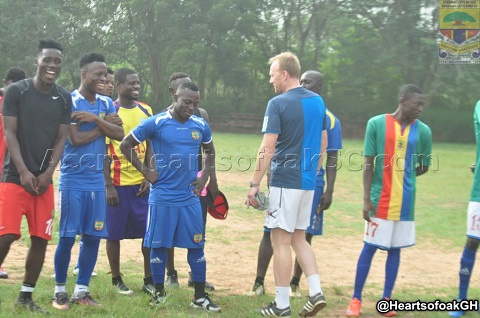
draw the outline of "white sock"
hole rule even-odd
[[[319,293],[321,293],[323,294],[321,287],[320,278],[319,274],[315,274],[307,277],[309,288],[309,296],[311,297]]]
[[[62,292],[66,292],[66,285],[64,284],[55,284],[54,297],[56,293]]]
[[[32,287],[26,286],[22,284],[21,288],[21,292],[28,292],[33,293],[34,289],[34,287]]]
[[[284,309],[290,306],[289,298],[290,288],[291,287],[280,287],[276,286],[275,288],[276,292],[275,302],[278,309]]]
[[[88,291],[88,286],[76,284],[75,286],[74,293],[75,296],[79,296],[79,294],[84,293]]]

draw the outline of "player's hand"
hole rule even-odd
[[[158,172],[155,170],[149,170],[144,174],[144,178],[149,182],[152,184],[153,184],[157,181],[158,177]]]
[[[72,113],[71,117],[77,124],[89,122],[94,122],[100,118],[95,114],[90,112],[84,111],[76,111]]]
[[[39,195],[38,186],[38,182],[37,178],[30,172],[28,171],[20,175],[20,181],[22,186],[25,190],[27,192],[34,195]]]
[[[212,195],[214,199],[218,196],[219,192],[218,184],[216,180],[209,179],[211,180],[207,186],[207,187],[209,191]]]
[[[41,195],[45,193],[52,182],[52,174],[48,172],[44,172],[36,178],[37,180],[38,195]]]
[[[201,177],[197,177],[194,182],[191,183],[192,186],[194,186],[193,193],[198,197],[200,197],[203,190],[208,179],[208,176],[204,176],[203,172]]]
[[[121,119],[118,115],[119,114],[113,113],[109,113],[111,114],[106,115],[104,119],[107,122],[116,125],[121,126],[123,125],[123,121]]]
[[[363,218],[368,222],[371,222],[371,218],[370,217],[371,213],[374,214],[374,207],[370,199],[366,200],[364,200],[363,214]]]
[[[138,197],[143,197],[149,193],[150,185],[150,183],[146,180],[144,179],[140,185],[139,190],[139,192],[135,195]]]
[[[469,167],[472,173],[475,173],[476,164],[474,163],[469,166]]]
[[[255,200],[255,196],[259,191],[259,187],[250,187],[248,192],[247,195],[247,199],[245,203],[248,209],[251,206],[255,208],[258,208],[259,206],[258,202]]]
[[[116,207],[119,205],[119,198],[118,193],[114,185],[112,184],[110,184],[106,186],[107,203],[109,206]]]
[[[332,192],[330,191],[325,191],[322,195],[319,205],[320,210],[327,210],[330,206],[332,202]]]

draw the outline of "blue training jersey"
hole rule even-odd
[[[88,143],[78,146],[73,146],[67,139],[61,163],[61,170],[59,182],[59,189],[65,189],[88,190],[105,190],[105,185],[103,171],[103,161],[106,153],[105,138],[105,134]],[[115,113],[116,110],[111,99],[108,97],[96,94],[96,99],[94,104],[90,104],[76,89],[72,94],[72,99],[73,103],[72,112],[77,111],[85,111],[93,113],[102,118],[111,113]],[[78,126],[80,131],[89,131],[99,126],[89,121],[88,123],[82,123]]]
[[[273,98],[268,103],[261,132],[266,133],[278,134],[270,169],[271,174],[270,185],[276,187],[309,190],[315,190],[317,171],[320,153],[322,133],[326,114],[326,109],[322,98],[317,94],[302,87],[297,87]]]
[[[197,158],[201,144],[207,144],[213,141],[210,128],[206,121],[199,117],[192,115],[184,124],[180,123],[172,117],[169,111],[166,111],[144,120],[141,124],[132,131],[131,135],[140,143],[148,139],[151,141],[154,153],[156,166],[159,175],[158,179],[151,187],[149,202],[151,204],[160,204],[166,206],[187,206],[200,200],[193,193],[194,187],[190,184],[196,179],[198,168],[198,162]]]
[[[338,151],[342,149],[342,139],[341,124],[337,117],[327,108],[326,111],[326,127],[328,139],[328,146],[326,152],[331,152]],[[325,183],[324,178],[325,171],[323,165],[317,176],[316,185],[318,187],[324,187]]]

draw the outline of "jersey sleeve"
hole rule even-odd
[[[341,125],[340,121],[333,117],[333,126],[332,123],[332,118],[328,115],[327,123],[328,147],[327,152],[331,152],[336,151],[342,149],[342,138]]]
[[[107,108],[106,115],[112,114],[113,113],[117,113],[117,109],[116,108],[113,104],[113,102],[111,98],[108,97],[106,98],[107,102]]]
[[[204,121],[205,123],[203,137],[202,143],[205,144],[207,144],[211,142],[212,140],[212,136],[211,129],[207,122],[205,121]]]
[[[132,137],[138,142],[141,143],[147,139],[150,138],[155,135],[156,131],[156,125],[157,125],[156,121],[157,117],[149,117],[141,122],[140,125],[133,129],[131,132]]]
[[[364,148],[364,156],[373,156],[377,155],[376,142],[376,128],[375,121],[371,119],[370,119],[367,124],[365,137]]]
[[[7,88],[3,101],[2,108],[2,112],[3,116],[12,117],[18,117],[19,110],[20,96],[20,89],[16,86],[18,85],[11,85],[11,86]]]
[[[281,121],[279,109],[277,104],[276,104],[271,100],[270,100],[267,106],[267,107],[264,118],[262,130],[262,133],[266,133],[281,134]]]
[[[420,148],[420,150],[418,156],[418,164],[421,166],[429,166],[431,161],[432,143],[432,135],[431,131],[429,127],[425,125],[421,132],[421,134],[419,137],[421,143]]]

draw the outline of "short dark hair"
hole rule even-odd
[[[177,91],[181,89],[187,89],[191,90],[195,92],[198,92],[199,90],[197,86],[192,82],[183,82],[185,83],[181,83],[178,88]]]
[[[169,78],[169,83],[178,79],[185,78],[189,78],[189,77],[186,73],[180,72],[176,72],[172,74]]]
[[[417,85],[411,84],[407,84],[400,88],[400,89],[398,97],[399,102],[402,98],[407,99],[409,99],[412,95],[416,93],[419,94],[423,94],[423,92]]]
[[[39,41],[38,48],[38,52],[40,52],[44,49],[56,49],[63,53],[63,47],[58,41],[51,39],[40,39]]]
[[[6,81],[10,81],[13,83],[21,80],[26,78],[26,74],[24,70],[23,69],[16,67],[12,67],[14,68],[10,68],[7,72],[4,79]]]
[[[79,64],[79,67],[82,68],[87,65],[94,62],[101,62],[105,63],[105,58],[102,54],[98,53],[90,53],[81,57]]]
[[[133,74],[137,74],[135,71],[129,68],[121,68],[115,71],[114,80],[116,82],[125,83],[127,76]]]
[[[111,75],[114,75],[114,72],[112,68],[108,67],[107,69],[107,73]]]

